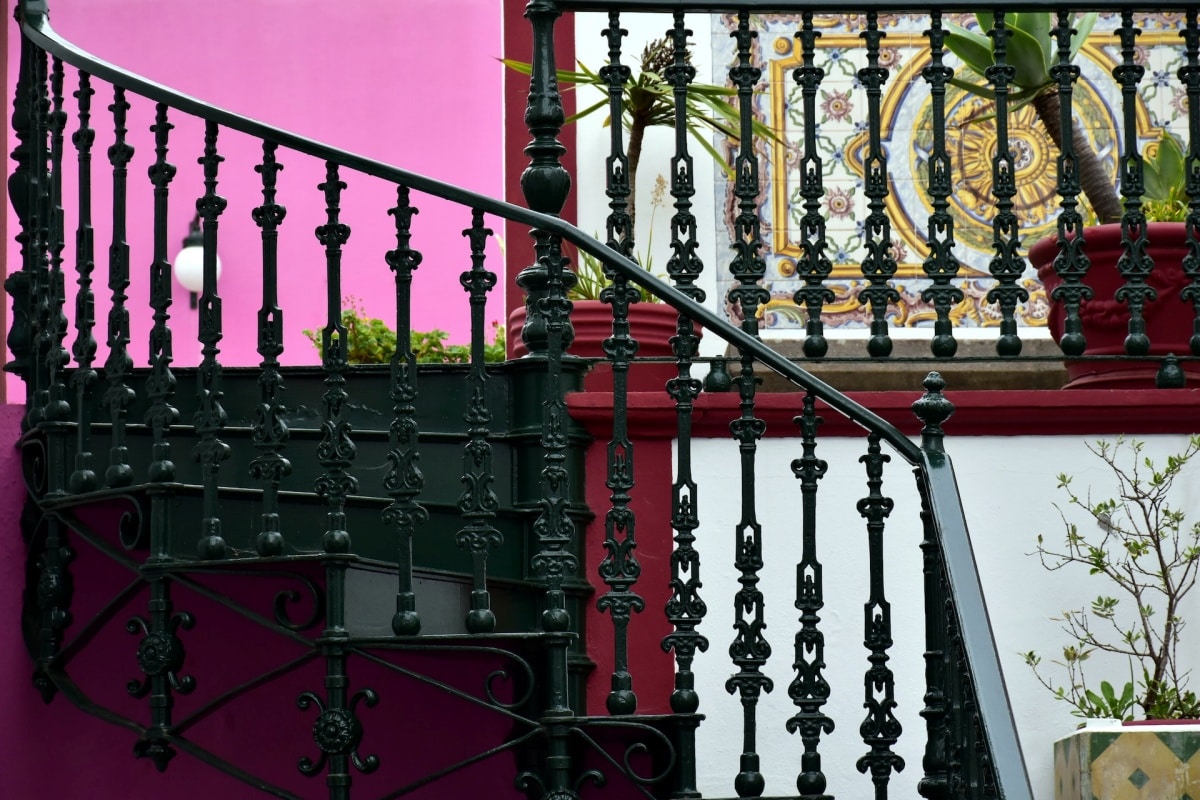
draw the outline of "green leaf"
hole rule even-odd
[[[946,25],[950,35],[946,39],[946,47],[960,59],[966,67],[983,77],[985,69],[994,63],[992,43],[988,37],[977,32],[968,30],[952,23]]]
[[[1007,47],[1007,62],[1015,68],[1013,85],[1021,89],[1039,89],[1051,83],[1048,72],[1047,51],[1043,45],[1048,46],[1048,39],[1041,42],[1028,32],[1014,26],[1010,30]]]

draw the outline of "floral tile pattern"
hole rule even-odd
[[[826,222],[826,254],[835,266],[828,284],[836,297],[823,314],[827,329],[866,327],[870,314],[858,298],[866,283],[861,277],[867,200],[864,191],[864,157],[868,141],[866,92],[856,75],[867,62],[860,35],[867,25],[864,15],[814,18],[819,33],[815,63],[825,74],[817,94],[816,131],[824,191],[820,211]],[[886,34],[878,60],[888,71],[880,113],[881,139],[888,166],[887,214],[891,222],[890,253],[899,267],[891,284],[900,294],[887,316],[894,327],[932,326],[935,312],[920,294],[931,283],[923,269],[930,202],[925,189],[933,132],[930,90],[921,73],[930,60],[925,35],[929,17],[913,15],[880,15],[880,27]],[[767,270],[764,283],[773,296],[763,313],[763,328],[781,331],[804,328],[805,314],[791,299],[802,281],[796,278],[800,220],[804,212],[800,183],[805,123],[800,88],[793,74],[803,55],[795,36],[801,25],[798,15],[754,15],[756,59],[763,72],[754,112],[783,134],[780,141],[758,142],[762,181],[760,216]],[[990,112],[990,103],[959,89],[947,88],[947,145],[952,161],[954,192],[950,200],[960,272],[955,284],[965,296],[951,314],[958,326],[985,327],[999,325],[999,313],[985,298],[994,283],[987,266],[995,254],[992,244],[991,160],[997,143],[993,126],[979,120]],[[1165,127],[1187,142],[1186,95],[1175,75],[1183,59],[1179,36],[1180,14],[1162,14],[1142,18],[1137,59],[1147,69],[1138,93],[1137,110],[1141,149],[1156,141]],[[1075,93],[1075,113],[1109,172],[1116,176],[1122,135],[1120,90],[1110,75],[1121,58],[1114,31],[1120,15],[1104,13],[1078,59],[1082,74]],[[1017,165],[1017,207],[1023,248],[1054,231],[1058,202],[1056,191],[1056,150],[1028,105],[1010,114],[1010,144]],[[1031,297],[1016,310],[1020,325],[1045,326],[1048,301],[1031,266],[1020,281]],[[725,18],[713,34],[714,64],[734,64],[733,18]],[[729,211],[735,202],[732,183],[717,172],[719,228],[732,236]],[[735,282],[719,268],[722,297]],[[973,18],[953,16],[950,21],[973,26]],[[946,63],[957,68],[957,59],[948,54]]]

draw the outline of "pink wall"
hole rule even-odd
[[[154,0],[53,0],[51,18],[56,31],[96,55],[186,93],[320,141],[495,196],[503,192],[500,6],[489,0],[441,0],[436,7],[438,19],[454,21],[431,35],[429,5],[389,0],[368,0],[336,6],[316,0],[161,2]],[[253,170],[262,152],[256,141],[229,133],[218,144],[224,157],[218,192],[230,202],[220,222],[221,281],[226,333],[221,356],[225,364],[258,364],[253,326],[261,295],[259,231],[249,214],[261,200],[259,177]],[[325,259],[312,231],[324,221],[324,198],[315,186],[324,179],[324,164],[280,150],[279,201],[289,210],[280,232],[281,305],[284,309],[285,363],[310,362],[315,354],[301,330],[324,324]],[[469,211],[413,195],[420,212],[414,223],[413,246],[425,254],[415,285],[414,325],[419,329],[443,328],[460,342],[467,336],[468,311],[457,275],[471,264],[462,231],[470,222]],[[353,230],[344,255],[343,293],[359,297],[370,315],[394,320],[393,282],[383,254],[395,245],[394,223],[385,211],[395,203],[395,190],[377,180],[344,172],[343,219]],[[136,152],[130,168],[129,242],[131,246],[133,354],[139,364],[146,361],[148,267],[152,256],[152,193],[146,170],[153,158],[151,103],[133,100],[128,127]],[[198,158],[203,152],[203,128],[194,119],[175,118],[169,160],[178,167],[170,205],[170,257],[176,253],[203,188]],[[96,258],[98,337],[104,339],[106,254],[112,237],[106,150],[114,139],[107,107],[112,93],[100,89],[93,101]],[[173,311],[177,364],[195,363],[196,312],[188,309],[186,292],[176,285]],[[75,201],[69,198],[66,211],[68,284],[73,284]],[[502,297],[489,304],[489,319],[503,319]],[[17,46],[9,47],[9,83],[15,82]],[[74,74],[67,72],[68,111],[73,109]],[[9,241],[9,268],[17,267],[18,251]],[[66,196],[74,198],[74,179],[68,174]],[[498,257],[488,267],[503,273]],[[68,136],[77,125],[72,112]]]

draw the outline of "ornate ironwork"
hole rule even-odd
[[[50,269],[46,277],[47,302],[45,371],[48,389],[41,427],[47,432],[47,446],[49,451],[48,494],[52,496],[65,494],[67,483],[66,439],[71,434],[67,423],[71,416],[71,409],[66,397],[66,387],[62,379],[62,370],[70,360],[63,343],[69,325],[63,311],[65,299],[65,282],[62,264],[62,254],[65,244],[62,188],[63,180],[63,133],[67,118],[63,105],[63,64],[55,57],[50,76],[50,107],[47,119],[50,138],[50,167],[48,193],[49,230],[46,245]]]
[[[932,355],[939,357],[952,357],[957,350],[957,342],[953,335],[953,324],[949,317],[950,308],[962,301],[964,296],[962,290],[950,284],[958,275],[960,265],[954,255],[954,221],[949,212],[949,199],[953,192],[952,165],[946,145],[946,85],[955,73],[944,63],[946,30],[941,25],[941,10],[931,10],[930,15],[930,28],[925,32],[929,40],[930,63],[922,69],[922,76],[929,85],[931,110],[932,142],[928,163],[928,191],[932,210],[927,223],[928,256],[923,264],[923,271],[932,279],[932,285],[922,291],[922,300],[933,303],[936,317],[931,345]]]
[[[30,167],[23,206],[28,210],[30,223],[27,227],[23,267],[28,273],[28,322],[31,328],[28,368],[25,374],[27,389],[27,412],[25,416],[25,428],[32,428],[43,422],[48,396],[49,377],[46,370],[50,346],[50,319],[52,302],[48,263],[51,231],[49,152],[48,138],[49,133],[48,60],[46,53],[32,50],[27,84],[29,95]]]
[[[864,706],[869,711],[860,728],[864,742],[871,749],[856,764],[860,772],[869,772],[876,789],[876,796],[884,796],[892,772],[902,770],[905,762],[892,749],[899,739],[902,728],[894,713],[896,707],[893,674],[888,665],[888,650],[892,647],[891,608],[885,596],[883,538],[885,523],[894,506],[892,499],[882,495],[883,469],[891,457],[882,453],[878,434],[868,436],[868,453],[860,459],[866,468],[869,495],[857,503],[857,510],[867,521],[870,585],[868,601],[864,606],[864,642],[870,653],[871,666],[866,673]]]
[[[47,520],[47,531],[42,552],[38,560],[38,573],[36,589],[36,598],[39,615],[33,684],[48,704],[57,692],[57,687],[48,673],[58,657],[62,644],[63,633],[73,620],[70,610],[74,591],[74,582],[68,566],[76,555],[69,545],[65,530],[56,517]]]
[[[217,153],[218,125],[210,121],[206,123],[204,154],[198,161],[203,167],[205,194],[196,202],[196,209],[203,222],[203,287],[199,301],[198,339],[201,343],[202,358],[197,373],[197,409],[192,423],[200,439],[193,449],[194,458],[200,462],[203,486],[203,509],[198,550],[201,558],[216,559],[224,557],[226,550],[218,514],[218,479],[221,462],[229,457],[229,446],[219,438],[226,421],[226,413],[221,403],[223,368],[217,358],[219,341],[223,338],[221,297],[217,294],[217,230],[219,217],[228,203],[216,193],[219,165],[225,159]]]
[[[794,302],[805,307],[807,318],[804,351],[809,358],[818,358],[827,354],[828,346],[821,317],[823,304],[835,301],[834,292],[823,283],[832,273],[832,263],[825,253],[825,218],[821,213],[820,200],[824,193],[823,180],[823,166],[817,139],[816,95],[824,76],[824,70],[815,65],[816,42],[821,34],[814,29],[812,12],[806,11],[802,13],[802,28],[796,35],[802,47],[802,65],[793,72],[794,79],[801,88],[804,119],[804,149],[799,166],[805,213],[801,219],[799,231],[801,255],[796,264],[797,274],[805,282],[794,294]]]
[[[389,471],[383,484],[392,501],[382,514],[383,521],[395,528],[398,548],[398,583],[395,614],[392,620],[393,631],[398,635],[416,635],[421,630],[412,578],[413,556],[413,539],[417,526],[429,520],[428,512],[416,500],[424,485],[424,477],[419,465],[418,430],[415,403],[418,395],[416,358],[411,346],[411,312],[413,271],[421,264],[422,254],[411,247],[411,222],[418,210],[410,204],[408,187],[400,186],[397,190],[397,205],[388,212],[394,217],[397,230],[397,248],[387,253],[386,262],[395,273],[397,329],[397,346],[391,364],[391,388],[389,396],[393,403],[393,418],[389,428]]]
[[[91,393],[98,376],[92,365],[97,352],[97,343],[93,333],[95,322],[95,301],[92,289],[92,276],[94,269],[94,234],[91,210],[91,151],[96,133],[90,126],[92,89],[89,74],[80,71],[75,96],[78,108],[78,128],[71,138],[77,152],[78,170],[78,224],[76,234],[76,263],[77,285],[74,319],[76,334],[71,350],[77,364],[71,378],[76,398],[76,449],[74,470],[68,480],[71,492],[79,493],[94,490],[97,484],[91,449]]]
[[[1178,76],[1186,91],[1189,131],[1185,190],[1189,199],[1187,216],[1185,221],[1188,250],[1182,261],[1183,272],[1192,282],[1181,290],[1181,300],[1192,302],[1196,319],[1193,323],[1193,334],[1190,340],[1190,350],[1193,355],[1200,355],[1200,171],[1197,167],[1200,163],[1200,25],[1197,20],[1197,10],[1191,9],[1186,12],[1185,26],[1180,36],[1184,39],[1186,63],[1179,68]]]
[[[1061,199],[1061,211],[1056,222],[1058,251],[1053,268],[1064,281],[1051,292],[1051,299],[1062,303],[1065,312],[1064,332],[1058,344],[1066,355],[1081,355],[1086,347],[1080,316],[1080,303],[1093,297],[1093,289],[1082,282],[1091,264],[1084,251],[1083,217],[1079,210],[1078,196],[1082,190],[1079,175],[1079,160],[1075,151],[1073,135],[1063,135],[1057,166],[1057,192]],[[1079,67],[1072,63],[1071,41],[1074,31],[1071,27],[1071,14],[1061,10],[1052,33],[1057,43],[1057,61],[1050,69],[1050,76],[1057,82],[1060,108],[1060,127],[1064,134],[1073,129],[1072,106],[1073,88],[1080,74]]]
[[[279,484],[293,470],[290,460],[283,455],[290,434],[284,417],[288,410],[283,402],[284,381],[278,358],[284,351],[284,331],[283,312],[278,303],[278,229],[286,215],[286,209],[276,201],[277,176],[284,166],[276,160],[277,144],[264,140],[262,161],[254,169],[261,175],[263,202],[251,212],[256,225],[261,229],[263,274],[262,287],[262,305],[258,313],[258,351],[262,358],[258,383],[260,392],[251,439],[259,454],[250,463],[250,475],[260,481],[263,489],[263,508],[259,533],[255,539],[255,549],[261,556],[277,556],[283,552],[285,543],[280,528]]]
[[[137,648],[137,659],[140,669],[148,677],[145,681],[131,680],[126,688],[133,697],[140,698],[150,693],[154,678],[164,678],[175,691],[186,694],[195,688],[195,680],[192,676],[179,676],[185,659],[184,645],[178,636],[178,629],[190,630],[194,625],[194,618],[186,612],[170,616],[170,602],[152,600],[152,605],[165,603],[165,614],[170,619],[165,630],[153,630],[153,623],[141,617],[133,617],[126,625],[128,631],[135,634],[140,632],[144,635]]]
[[[1116,33],[1121,43],[1122,62],[1113,69],[1113,76],[1121,86],[1124,141],[1120,161],[1120,188],[1124,210],[1121,220],[1123,252],[1116,264],[1125,284],[1116,291],[1115,300],[1127,303],[1129,312],[1128,333],[1124,345],[1127,355],[1147,355],[1151,346],[1146,331],[1144,315],[1145,304],[1157,299],[1157,291],[1146,282],[1155,265],[1147,252],[1146,220],[1141,199],[1144,192],[1144,161],[1139,151],[1137,117],[1138,87],[1146,69],[1140,63],[1136,39],[1140,32],[1133,22],[1133,12],[1125,9],[1122,13],[1122,22]]]
[[[350,535],[346,529],[345,503],[348,496],[357,490],[358,482],[348,471],[356,455],[356,447],[350,436],[352,428],[345,415],[348,399],[345,374],[348,368],[346,330],[341,321],[341,251],[351,232],[349,227],[340,221],[340,197],[347,184],[339,179],[338,164],[328,161],[325,181],[318,186],[325,194],[327,222],[316,230],[318,241],[325,247],[327,283],[327,324],[322,330],[322,366],[325,373],[324,411],[321,429],[322,438],[317,450],[318,459],[325,471],[314,483],[315,493],[328,503],[328,527],[321,543],[327,553],[347,553],[350,548]]]
[[[179,419],[179,412],[172,404],[177,382],[170,368],[173,358],[173,343],[169,311],[172,301],[172,271],[168,253],[168,211],[169,185],[176,173],[176,167],[167,161],[169,133],[174,126],[168,121],[168,105],[159,102],[156,108],[156,118],[152,130],[155,136],[156,160],[148,171],[154,190],[154,250],[150,273],[150,305],[153,310],[153,325],[149,334],[150,372],[146,379],[145,390],[152,403],[143,420],[152,431],[152,461],[147,475],[151,482],[169,482],[175,480],[175,467],[170,459],[171,445],[167,438],[168,429]]]
[[[993,218],[993,246],[996,254],[989,264],[989,271],[997,282],[987,293],[986,300],[997,304],[1001,315],[1000,332],[996,345],[998,356],[1015,356],[1020,353],[1021,345],[1014,316],[1017,303],[1028,300],[1028,291],[1017,283],[1026,267],[1018,252],[1019,240],[1018,220],[1013,210],[1016,191],[1016,167],[1009,139],[1009,89],[1015,77],[1015,67],[1007,62],[1007,39],[1010,33],[1004,22],[1005,13],[1000,9],[994,16],[994,27],[986,33],[993,39],[994,64],[985,70],[985,76],[993,85],[995,107],[996,149],[992,159],[993,190],[996,212]]]
[[[796,784],[801,797],[816,800],[831,800],[831,796],[825,794],[826,778],[821,769],[821,760],[818,748],[821,734],[833,733],[834,721],[821,710],[830,697],[830,688],[824,676],[824,636],[819,627],[819,612],[824,607],[823,568],[817,556],[817,495],[819,482],[827,473],[828,463],[816,456],[817,430],[822,421],[815,411],[815,398],[808,392],[804,398],[802,415],[796,418],[801,434],[802,457],[791,462],[791,470],[800,481],[802,503],[801,558],[797,566],[795,607],[801,612],[800,627],[795,636],[793,669],[797,672],[787,691],[799,711],[785,724],[789,733],[800,733],[804,749],[801,759],[802,770]]]
[[[129,262],[129,246],[126,240],[128,166],[135,149],[126,142],[126,114],[130,107],[123,89],[115,87],[113,104],[108,109],[113,113],[115,142],[108,150],[109,161],[113,168],[113,240],[109,250],[108,287],[112,294],[112,303],[108,317],[108,356],[105,363],[105,374],[109,384],[104,396],[112,427],[112,444],[104,482],[111,487],[126,487],[133,481],[133,472],[128,463],[128,448],[124,445],[127,408],[136,395],[127,382],[132,373],[133,363],[127,349],[130,339],[130,323],[126,291],[130,283]]]
[[[336,775],[335,769],[345,773],[346,766],[337,762],[348,762],[365,775],[374,772],[379,766],[379,759],[377,755],[361,756],[357,750],[364,732],[355,712],[359,703],[363,702],[369,709],[378,703],[378,695],[372,689],[364,689],[355,693],[347,708],[327,706],[321,698],[310,692],[302,693],[297,701],[298,708],[305,710],[314,704],[320,712],[313,728],[313,739],[321,753],[316,761],[306,756],[301,758],[298,764],[299,771],[306,776],[312,776],[318,773],[330,762],[330,780],[340,777],[344,783],[340,786],[345,792],[331,791],[331,795],[349,797],[349,774]]]
[[[470,241],[472,268],[460,274],[460,283],[469,295],[471,311],[471,352],[468,376],[469,398],[464,418],[469,439],[463,450],[463,490],[458,499],[458,508],[465,523],[456,536],[456,544],[470,553],[473,565],[473,588],[471,594],[471,609],[466,618],[466,629],[472,633],[486,633],[495,630],[496,618],[490,607],[490,596],[487,590],[487,559],[489,551],[500,547],[504,540],[492,523],[500,505],[491,486],[494,481],[489,425],[492,419],[486,398],[488,380],[484,358],[484,335],[487,294],[497,285],[497,275],[485,269],[485,246],[493,231],[483,225],[483,212],[476,210],[472,216],[472,226],[462,232]]]
[[[867,346],[868,353],[875,358],[891,355],[892,347],[886,316],[888,305],[900,301],[899,293],[887,282],[896,274],[897,266],[892,250],[891,226],[886,211],[886,201],[889,194],[887,160],[881,141],[880,108],[883,86],[890,72],[879,64],[880,43],[887,35],[878,29],[878,12],[868,11],[866,30],[861,34],[866,44],[867,66],[857,71],[858,81],[865,87],[868,101],[868,148],[863,162],[864,178],[864,193],[868,200],[868,213],[864,228],[864,244],[868,253],[860,268],[869,285],[860,292],[859,302],[870,305],[872,318],[870,325],[871,336]]]
[[[39,59],[45,57],[32,43],[22,37],[17,82],[15,89],[11,122],[17,143],[11,155],[15,165],[9,180],[9,197],[21,227],[15,238],[21,249],[21,268],[10,272],[4,283],[5,290],[12,297],[13,317],[7,336],[7,345],[13,359],[5,365],[5,370],[24,377],[27,414],[33,411],[33,375],[30,371],[33,327],[32,307],[34,283],[38,274],[34,268],[36,247],[34,227],[37,223],[36,186],[41,177],[42,166],[35,157],[36,127],[35,122],[38,106],[37,76]],[[25,429],[29,424],[28,416],[21,422]]]

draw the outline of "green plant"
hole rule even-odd
[[[345,298],[347,307],[342,310],[341,323],[346,330],[347,359],[350,364],[386,364],[392,361],[397,347],[396,333],[383,320],[368,317],[354,298]],[[470,363],[470,346],[466,344],[447,344],[448,332],[438,329],[427,331],[412,331],[410,335],[410,347],[418,363]],[[504,327],[494,321],[492,341],[484,345],[484,362],[501,362],[505,360],[506,337]],[[307,329],[302,332],[315,346],[319,354],[323,357],[322,330]]]
[[[1173,505],[1172,489],[1188,463],[1200,452],[1200,437],[1192,436],[1184,450],[1168,456],[1164,465],[1142,455],[1144,443],[1132,440],[1101,441],[1087,448],[1109,467],[1115,478],[1117,495],[1096,501],[1089,490],[1082,496],[1073,489],[1071,475],[1059,474],[1058,485],[1067,495],[1066,505],[1096,525],[1097,533],[1085,533],[1056,505],[1065,527],[1064,547],[1054,550],[1039,534],[1035,551],[1044,567],[1053,572],[1073,564],[1088,568],[1089,574],[1108,580],[1115,588],[1115,596],[1101,594],[1086,608],[1065,610],[1055,618],[1072,641],[1062,650],[1062,660],[1051,662],[1065,671],[1065,682],[1057,683],[1039,670],[1043,661],[1034,650],[1021,654],[1039,682],[1061,700],[1071,705],[1076,716],[1131,718],[1136,705],[1150,719],[1200,716],[1200,702],[1193,691],[1186,690],[1187,671],[1181,671],[1176,657],[1185,622],[1181,615],[1181,602],[1195,586],[1200,565],[1200,523],[1188,523],[1185,513]],[[1100,681],[1098,694],[1089,687],[1084,671],[1090,657],[1098,651],[1126,658],[1130,676],[1119,696],[1109,681]]]
[[[611,284],[611,280],[601,261],[591,254],[573,247],[570,243],[564,243],[564,247],[575,254],[575,263],[576,283],[567,293],[568,299],[574,301],[601,301],[603,290]],[[651,194],[651,216],[645,256],[639,255],[636,259],[645,270],[652,273],[653,261],[652,253],[653,235],[653,223],[656,212],[665,204],[666,183],[663,176],[659,175],[656,180],[654,189]],[[639,286],[633,285],[639,291],[639,302],[656,303],[661,302],[658,298]]]
[[[639,72],[625,83],[623,90],[623,124],[628,133],[627,157],[630,194],[627,209],[632,227],[636,220],[636,197],[637,177],[645,131],[650,127],[675,127],[676,105],[674,88],[663,76],[674,63],[674,49],[670,36],[665,36],[648,43],[639,58]],[[702,83],[691,83],[688,87],[685,111],[687,130],[722,169],[732,176],[732,168],[707,138],[705,128],[719,132],[736,142],[740,138],[738,109],[725,99],[738,94],[734,88]],[[579,71],[557,70],[557,82],[570,86],[591,85],[606,97],[578,111],[564,121],[569,124],[609,107],[608,83],[598,74],[579,62]],[[532,71],[530,63],[502,58],[505,66],[527,75]],[[776,134],[762,122],[754,121],[753,128],[754,135],[777,140]],[[684,59],[690,67],[690,51]]]
[[[1056,80],[1051,77],[1050,69],[1058,60],[1052,43],[1055,24],[1050,12],[1026,11],[1006,15],[1006,63],[1014,68],[1009,111],[1031,103],[1038,119],[1057,148],[1062,149],[1061,108]],[[1144,161],[1144,213],[1152,220],[1169,221],[1186,216],[1184,156],[1175,138],[1164,131],[1158,142],[1149,148]],[[1078,161],[1078,175],[1081,188],[1097,221],[1103,223],[1120,221],[1124,210],[1113,180],[1108,176],[1076,117],[1071,130],[1073,149]],[[949,81],[954,86],[990,100],[996,97],[987,84],[986,72],[995,62],[992,37],[950,23],[946,45],[982,83],[955,77]],[[1072,34],[1069,54],[1072,61],[1094,26],[1098,16],[1095,11],[1079,17],[1072,17]],[[979,12],[976,17],[981,31],[987,32],[993,28],[994,16]]]

